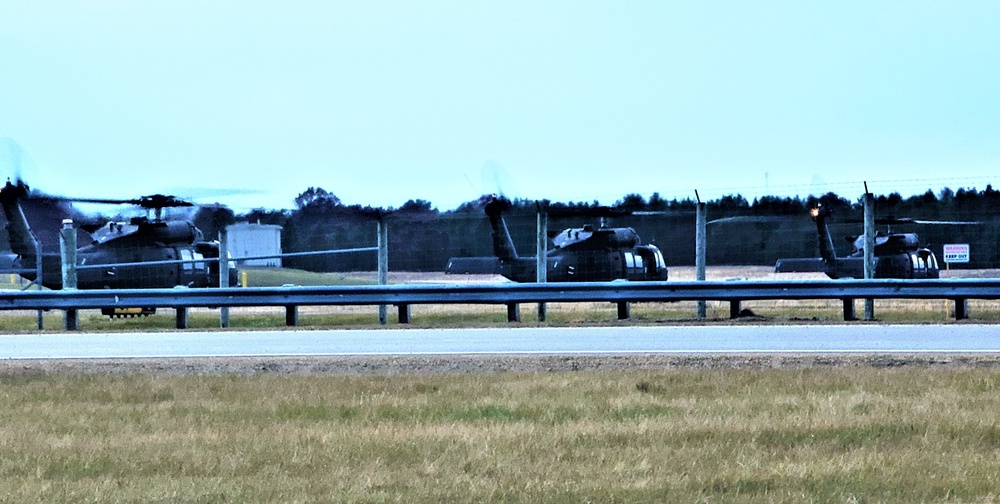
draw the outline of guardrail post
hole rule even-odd
[[[617,303],[617,314],[619,320],[626,320],[631,317],[630,312],[630,302],[624,301]]]
[[[730,319],[736,319],[740,317],[741,307],[741,300],[730,300]]]
[[[955,309],[954,311],[956,320],[963,320],[969,318],[968,307],[968,300],[965,298],[954,298]]]
[[[286,326],[293,327],[298,325],[298,307],[295,305],[285,305],[285,320]]]
[[[856,320],[855,305],[855,299],[843,299],[843,313],[844,321],[852,321]]]
[[[187,329],[189,320],[188,311],[187,307],[177,307],[176,310],[176,329]]]
[[[78,313],[77,309],[66,309],[64,317],[64,329],[67,331],[75,331],[79,330],[79,320]]]
[[[411,319],[411,313],[409,304],[397,304],[398,314],[398,324],[409,324]]]
[[[521,321],[520,311],[518,303],[507,303],[507,318],[508,322],[512,323]]]

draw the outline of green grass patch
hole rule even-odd
[[[311,286],[344,285],[361,285],[376,284],[375,278],[371,274],[359,273],[323,273],[287,268],[265,268],[240,268],[241,275],[245,274],[247,286],[254,287],[272,287],[286,285]]]

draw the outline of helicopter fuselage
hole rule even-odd
[[[600,227],[587,226],[565,229],[552,239],[553,247],[546,252],[546,282],[599,282],[619,280],[644,281],[668,280],[668,270],[661,252],[655,245],[639,245],[640,239],[634,229],[629,227],[616,228]],[[507,206],[503,200],[495,200],[487,204],[485,209],[491,223],[494,257],[458,257],[450,259],[445,269],[446,273],[465,273],[498,274],[517,282],[534,282],[538,281],[536,256],[518,256],[502,214]]]
[[[213,269],[208,262],[196,262],[206,257],[189,244],[169,246],[146,246],[130,248],[125,250],[99,249],[85,247],[77,250],[77,287],[81,289],[109,288],[116,289],[145,288],[169,288],[177,286],[198,287],[218,286],[218,273],[212,274]],[[63,284],[60,254],[49,253],[42,255],[42,286],[52,289],[61,289]],[[34,257],[21,257],[15,265],[23,270],[22,276],[31,281],[36,280]],[[174,263],[178,260],[195,262]],[[103,267],[91,268],[98,265]]]
[[[201,232],[192,223],[185,221],[166,221],[137,218],[126,223],[112,222],[93,233],[91,242],[75,249],[77,285],[78,289],[131,288],[213,287],[219,285],[219,261],[209,261],[219,257],[219,243],[204,240]],[[27,196],[27,187],[20,182],[16,185],[9,182],[0,192],[0,201],[7,221],[6,225],[13,255],[10,266],[27,280],[38,281],[39,263],[35,241],[18,199]],[[41,254],[41,284],[46,288],[59,289],[63,286],[61,254],[49,252]],[[230,268],[230,285],[237,285],[237,270]]]
[[[618,280],[643,281],[667,279],[667,271],[662,254],[655,246],[648,245],[627,249],[585,250],[576,251],[555,249],[550,251],[546,257],[546,282],[598,282]],[[508,279],[518,282],[537,282],[537,259],[533,256],[499,260],[497,272]]]
[[[873,278],[939,278],[939,267],[936,257],[930,249],[919,246],[919,237],[914,233],[895,233],[883,234],[879,233],[875,237]],[[864,249],[864,237],[859,237],[853,241],[854,251],[846,257],[836,257],[830,232],[826,220],[829,212],[817,207],[812,213],[819,239],[820,258],[803,258],[779,259],[775,266],[775,272],[796,272],[821,271],[833,279],[850,278],[861,279],[865,278]]]
[[[939,267],[935,256],[929,249],[922,248],[911,251],[885,254],[875,256],[874,278],[912,278],[916,279],[939,278]],[[839,257],[833,262],[825,265],[824,272],[832,279],[851,278],[864,279],[864,260],[863,251],[844,257]]]

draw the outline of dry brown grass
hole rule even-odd
[[[844,370],[686,371],[360,377],[226,376],[189,377],[16,374],[0,376],[0,450],[0,493],[14,502],[760,502],[991,502],[997,499],[998,473],[1000,374],[992,370]]]

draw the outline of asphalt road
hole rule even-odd
[[[134,358],[326,356],[403,355],[621,354],[864,353],[1000,353],[1000,327],[993,325],[956,324],[937,325],[851,325],[603,327],[567,328],[417,329],[330,330],[194,331],[139,333],[77,333],[0,335],[0,359],[73,359]]]

